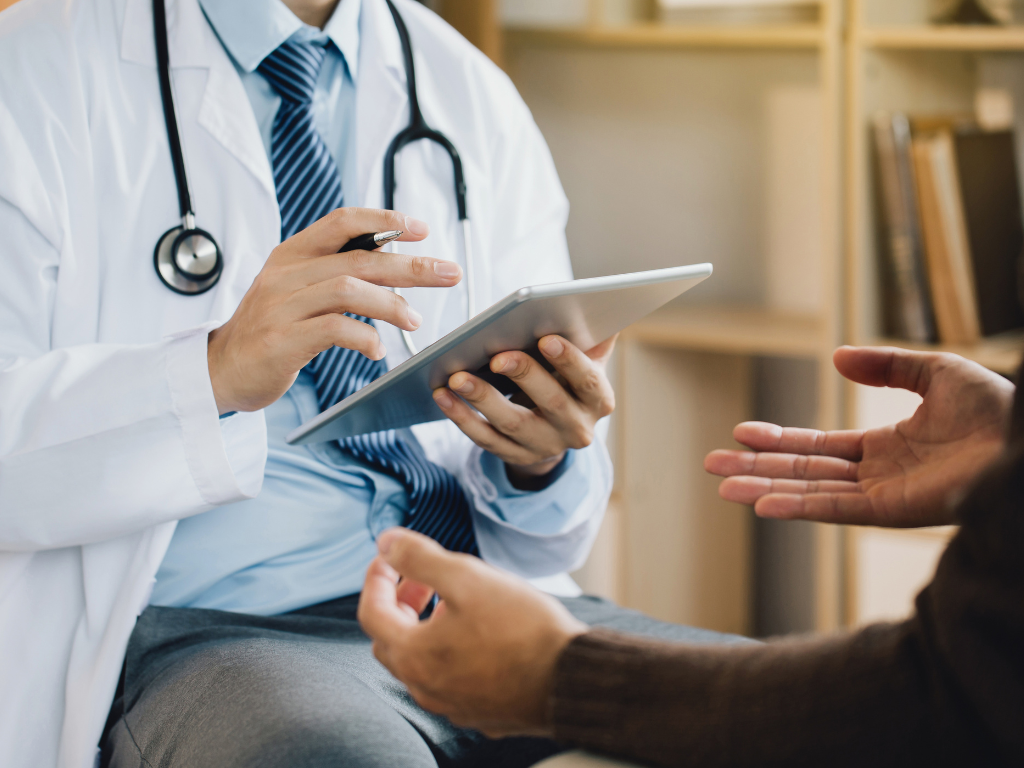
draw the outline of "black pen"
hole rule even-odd
[[[349,252],[356,250],[364,250],[371,251],[381,247],[399,238],[404,232],[396,230],[377,233],[370,233],[358,236],[350,240],[340,249],[339,253]]]

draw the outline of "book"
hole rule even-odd
[[[1024,291],[1024,267],[1022,263],[1024,235],[1014,133],[1008,130],[991,132],[972,130],[957,132],[954,137],[956,161],[975,282],[979,315],[983,335],[988,336],[1024,326],[1024,307],[1021,302]]]
[[[932,134],[915,135],[912,146],[922,232],[935,318],[939,337],[942,342],[952,344],[973,344],[979,340],[981,333],[970,250],[956,164],[953,134],[951,130],[940,130]]]
[[[906,340],[924,343],[934,341],[936,337],[920,231],[916,189],[911,156],[911,126],[906,115],[899,113],[879,113],[871,120],[875,141],[877,176],[882,223],[883,280],[885,285],[887,333]]]
[[[1015,0],[932,0],[933,7],[931,17],[934,22],[942,24],[973,25],[998,24],[1008,25],[1013,22]]]

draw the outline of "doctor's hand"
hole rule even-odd
[[[504,461],[510,482],[519,489],[528,490],[543,487],[543,477],[553,471],[563,459],[567,450],[587,447],[593,441],[596,422],[614,411],[614,392],[606,374],[606,366],[617,337],[612,338],[584,353],[560,336],[550,335],[539,340],[540,352],[556,371],[550,373],[536,360],[524,352],[504,352],[491,359],[490,370],[514,381],[532,402],[526,405],[509,400],[490,384],[470,373],[460,372],[450,376],[448,387],[435,390],[434,399],[443,412],[476,444]]]
[[[457,725],[476,728],[493,737],[515,734],[548,735],[548,701],[552,691],[556,663],[565,646],[589,628],[571,615],[556,599],[474,557],[448,552],[432,539],[399,527],[384,532],[377,541],[381,555],[371,563],[359,602],[358,617],[365,632],[373,639],[373,653],[407,687],[415,700],[426,709],[447,716]],[[442,599],[428,620],[418,619],[436,589]]]
[[[393,211],[339,208],[275,248],[229,321],[209,334],[208,361],[213,391],[220,413],[257,410],[274,403],[291,386],[301,369],[315,356],[332,345],[357,350],[375,361],[383,358],[386,352],[373,326],[343,315],[348,312],[386,322],[410,332],[423,322],[419,314],[403,298],[384,287],[452,287],[461,280],[461,268],[453,262],[374,251],[337,252],[354,237],[371,232],[403,230],[402,241],[420,241],[430,232],[426,224]]]
[[[836,367],[847,379],[869,386],[903,388],[920,394],[924,400],[912,417],[897,424],[877,429],[825,432],[803,429],[787,429],[764,423],[738,424],[733,437],[755,452],[719,450],[707,455],[705,469],[727,478],[720,485],[720,495],[727,500],[754,505],[758,516],[890,527],[910,527],[952,524],[954,505],[1004,447],[1014,393],[1013,384],[980,366],[955,355],[907,351],[894,348],[842,348],[833,355]]]

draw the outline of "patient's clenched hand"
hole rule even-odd
[[[726,477],[719,488],[723,499],[754,505],[758,516],[892,527],[943,525],[953,523],[953,506],[1003,448],[1015,388],[1003,378],[959,356],[888,348],[842,348],[835,352],[834,363],[843,376],[860,384],[908,389],[924,397],[913,417],[880,429],[825,432],[802,429],[785,429],[771,424],[745,423],[736,427],[734,437],[755,452],[716,450],[704,460],[707,471]]]
[[[377,541],[381,554],[371,563],[359,605],[358,619],[373,642],[374,654],[409,690],[414,699],[426,709],[446,716],[457,725],[476,728],[493,737],[515,734],[548,735],[547,711],[556,661],[567,644],[588,629],[553,598],[471,556],[448,552],[430,538],[398,527],[383,533]],[[436,590],[442,598],[430,618],[421,621],[419,617]]]

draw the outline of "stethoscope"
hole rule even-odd
[[[211,234],[195,226],[195,218],[175,110],[171,86],[165,0],[153,0],[154,29],[161,96],[177,187],[181,224],[161,235],[154,252],[154,264],[158,277],[171,290],[182,295],[200,295],[216,285],[223,271],[223,258],[219,246]],[[383,174],[384,208],[392,211],[397,184],[395,173],[396,156],[407,144],[424,139],[438,144],[448,153],[453,165],[455,194],[464,243],[468,315],[471,319],[476,313],[472,271],[471,230],[467,210],[467,193],[462,163],[458,151],[447,137],[427,124],[419,106],[411,39],[403,18],[390,0],[386,0],[400,38],[407,84],[410,117],[408,126],[395,136],[385,152]],[[402,339],[410,355],[416,354],[417,348],[410,333],[402,330]],[[394,288],[395,293],[401,295],[400,289]]]

